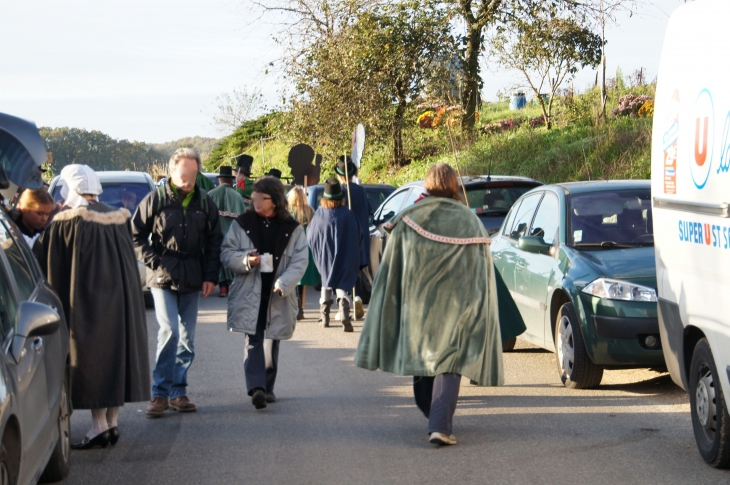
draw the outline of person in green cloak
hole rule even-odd
[[[217,187],[214,185],[216,184],[201,172],[198,173],[196,180],[196,184],[201,188],[207,191],[205,192],[210,192]]]
[[[252,166],[254,158],[249,155],[241,154],[235,157],[236,163],[236,190],[243,199],[247,209],[251,204],[251,198],[253,190],[253,182],[251,179]]]
[[[386,228],[390,233],[379,270],[375,278],[370,302],[355,358],[356,366],[369,370],[381,370],[404,376],[414,376],[414,393],[417,405],[429,420],[429,442],[439,445],[456,445],[452,427],[462,375],[482,387],[503,385],[502,343],[526,330],[515,305],[504,308],[518,314],[506,315],[503,328],[498,303],[498,287],[490,250],[490,238],[478,217],[460,200],[458,179],[453,169],[445,164],[435,164],[428,172],[424,184],[429,196],[404,210],[390,221]]]
[[[210,191],[209,195],[216,205],[219,211],[222,232],[224,239],[232,223],[239,215],[244,213],[246,209],[243,199],[233,187],[233,183],[236,177],[229,166],[221,166],[219,170],[219,186]],[[219,297],[227,297],[230,284],[233,280],[235,275],[229,270],[222,266],[221,267],[219,278]]]

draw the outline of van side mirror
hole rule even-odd
[[[522,250],[528,252],[539,254],[550,254],[551,245],[545,242],[542,236],[521,236],[518,241],[518,247]]]
[[[45,305],[35,302],[25,301],[20,303],[17,313],[17,332],[12,342],[11,351],[14,361],[18,364],[23,356],[24,347],[27,339],[41,336],[50,335],[58,331],[60,327],[60,316],[56,311]]]

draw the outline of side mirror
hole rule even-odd
[[[41,336],[50,335],[58,331],[60,327],[60,316],[56,311],[45,305],[34,302],[25,301],[20,303],[17,314],[17,332],[13,340],[11,348],[11,353],[17,365],[20,362],[27,339]]]
[[[542,236],[521,236],[518,241],[518,247],[522,250],[528,252],[540,254],[549,254],[550,252],[551,245],[546,243]]]

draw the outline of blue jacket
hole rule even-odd
[[[360,248],[362,237],[362,231],[355,215],[346,207],[331,209],[320,207],[316,212],[307,229],[307,237],[317,269],[321,275],[323,287],[344,290],[348,291],[353,288],[358,277],[360,262]]]

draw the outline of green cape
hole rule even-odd
[[[486,231],[478,217],[464,204],[450,199],[429,197],[403,211],[391,221],[392,229],[373,287],[370,303],[355,358],[356,365],[369,370],[379,369],[400,375],[431,376],[451,372],[458,373],[483,386],[501,385],[503,381],[502,348],[496,280]],[[510,320],[510,338],[524,331],[524,323]]]
[[[233,221],[241,214],[247,210],[242,198],[234,188],[226,184],[222,184],[209,192],[209,195],[216,205],[219,211],[221,228],[224,239],[228,232]],[[233,281],[234,277],[232,273],[221,266],[219,282]]]

